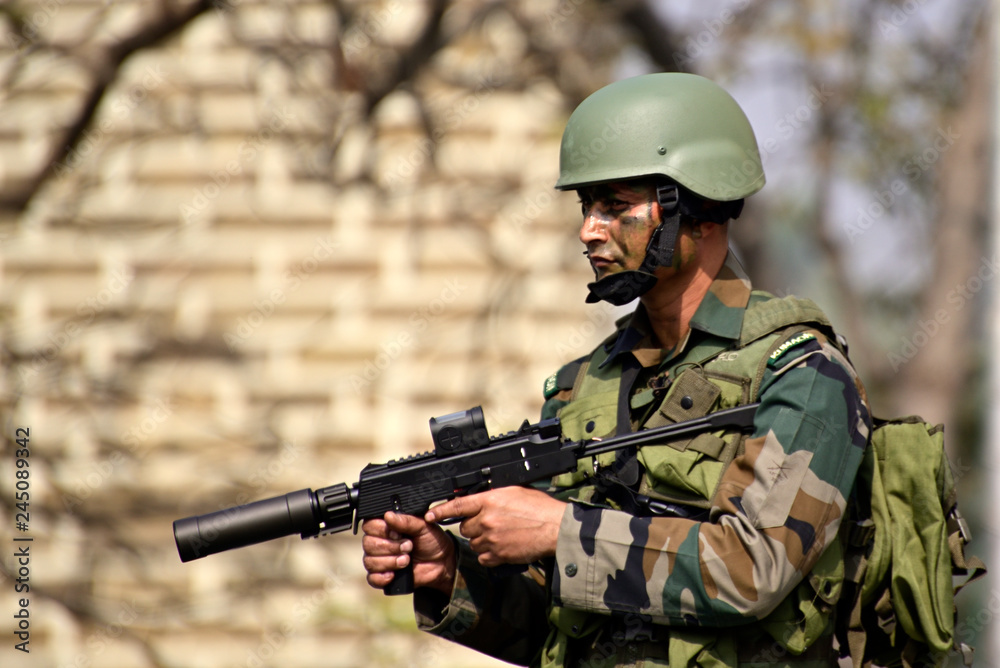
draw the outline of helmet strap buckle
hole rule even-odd
[[[671,184],[661,184],[656,187],[657,200],[661,208],[665,211],[672,211],[675,207],[679,206],[680,200],[678,185],[670,183]]]
[[[651,273],[659,266],[672,267],[675,247],[680,225],[681,211],[681,197],[678,185],[671,183],[657,185],[656,192],[657,200],[661,210],[661,223],[654,231],[649,242],[644,260],[640,269]]]

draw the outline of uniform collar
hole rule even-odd
[[[609,363],[620,354],[631,352],[644,367],[660,363],[683,352],[690,346],[693,334],[697,332],[724,339],[739,340],[745,310],[749,302],[752,288],[751,282],[736,257],[730,252],[690,322],[690,332],[676,348],[671,350],[659,348],[655,341],[645,307],[641,303],[618,331],[618,335],[607,343],[608,356],[601,366]]]

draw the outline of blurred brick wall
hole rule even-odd
[[[387,599],[364,584],[359,538],[347,534],[306,543],[290,538],[181,565],[172,542],[171,520],[293,490],[355,480],[364,464],[430,448],[426,419],[482,403],[493,434],[537,417],[542,382],[558,365],[583,353],[611,328],[611,311],[583,305],[589,271],[578,252],[575,196],[552,191],[567,102],[545,77],[517,79],[517,28],[498,20],[441,51],[412,87],[420,96],[393,92],[366,118],[350,89],[331,85],[327,51],[302,45],[330,43],[337,28],[324,3],[259,4],[244,0],[232,11],[210,11],[170,41],[129,58],[84,138],[24,214],[0,218],[0,304],[5,361],[0,377],[6,438],[18,427],[30,427],[31,529],[18,535],[13,521],[14,451],[8,440],[0,466],[0,491],[4,496],[0,549],[8,577],[0,585],[0,662],[5,666],[383,666],[490,665],[490,660],[415,633],[408,600]],[[0,104],[0,187],[18,184],[40,168],[51,143],[79,106],[88,76],[83,57],[28,58],[11,39],[0,47],[0,67],[25,62]],[[149,14],[146,4],[42,3],[29,19],[52,40],[73,43],[102,10],[101,32],[86,43],[110,41]],[[345,42],[347,57],[366,58],[370,42],[410,36],[420,15],[407,2],[358,3],[372,18]],[[10,554],[14,535],[31,536],[30,656],[13,650],[17,605]],[[299,50],[285,53],[259,48],[291,31]]]

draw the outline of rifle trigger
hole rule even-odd
[[[466,495],[479,493],[480,492],[487,491],[490,489],[490,485],[488,481],[484,480],[470,487],[465,493]]]

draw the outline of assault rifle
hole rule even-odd
[[[303,539],[340,532],[353,527],[355,533],[363,520],[382,517],[388,510],[422,517],[432,504],[494,488],[531,483],[576,470],[579,460],[628,447],[639,447],[694,437],[700,433],[725,429],[751,430],[757,404],[749,404],[666,426],[607,438],[577,441],[563,440],[558,417],[531,424],[526,420],[518,430],[490,438],[481,407],[430,419],[430,428],[435,450],[400,459],[366,466],[352,487],[343,483],[316,490],[306,489],[208,514],[176,520],[173,524],[175,541],[182,562],[298,533]],[[413,592],[412,567],[399,571],[385,593],[398,594]]]

